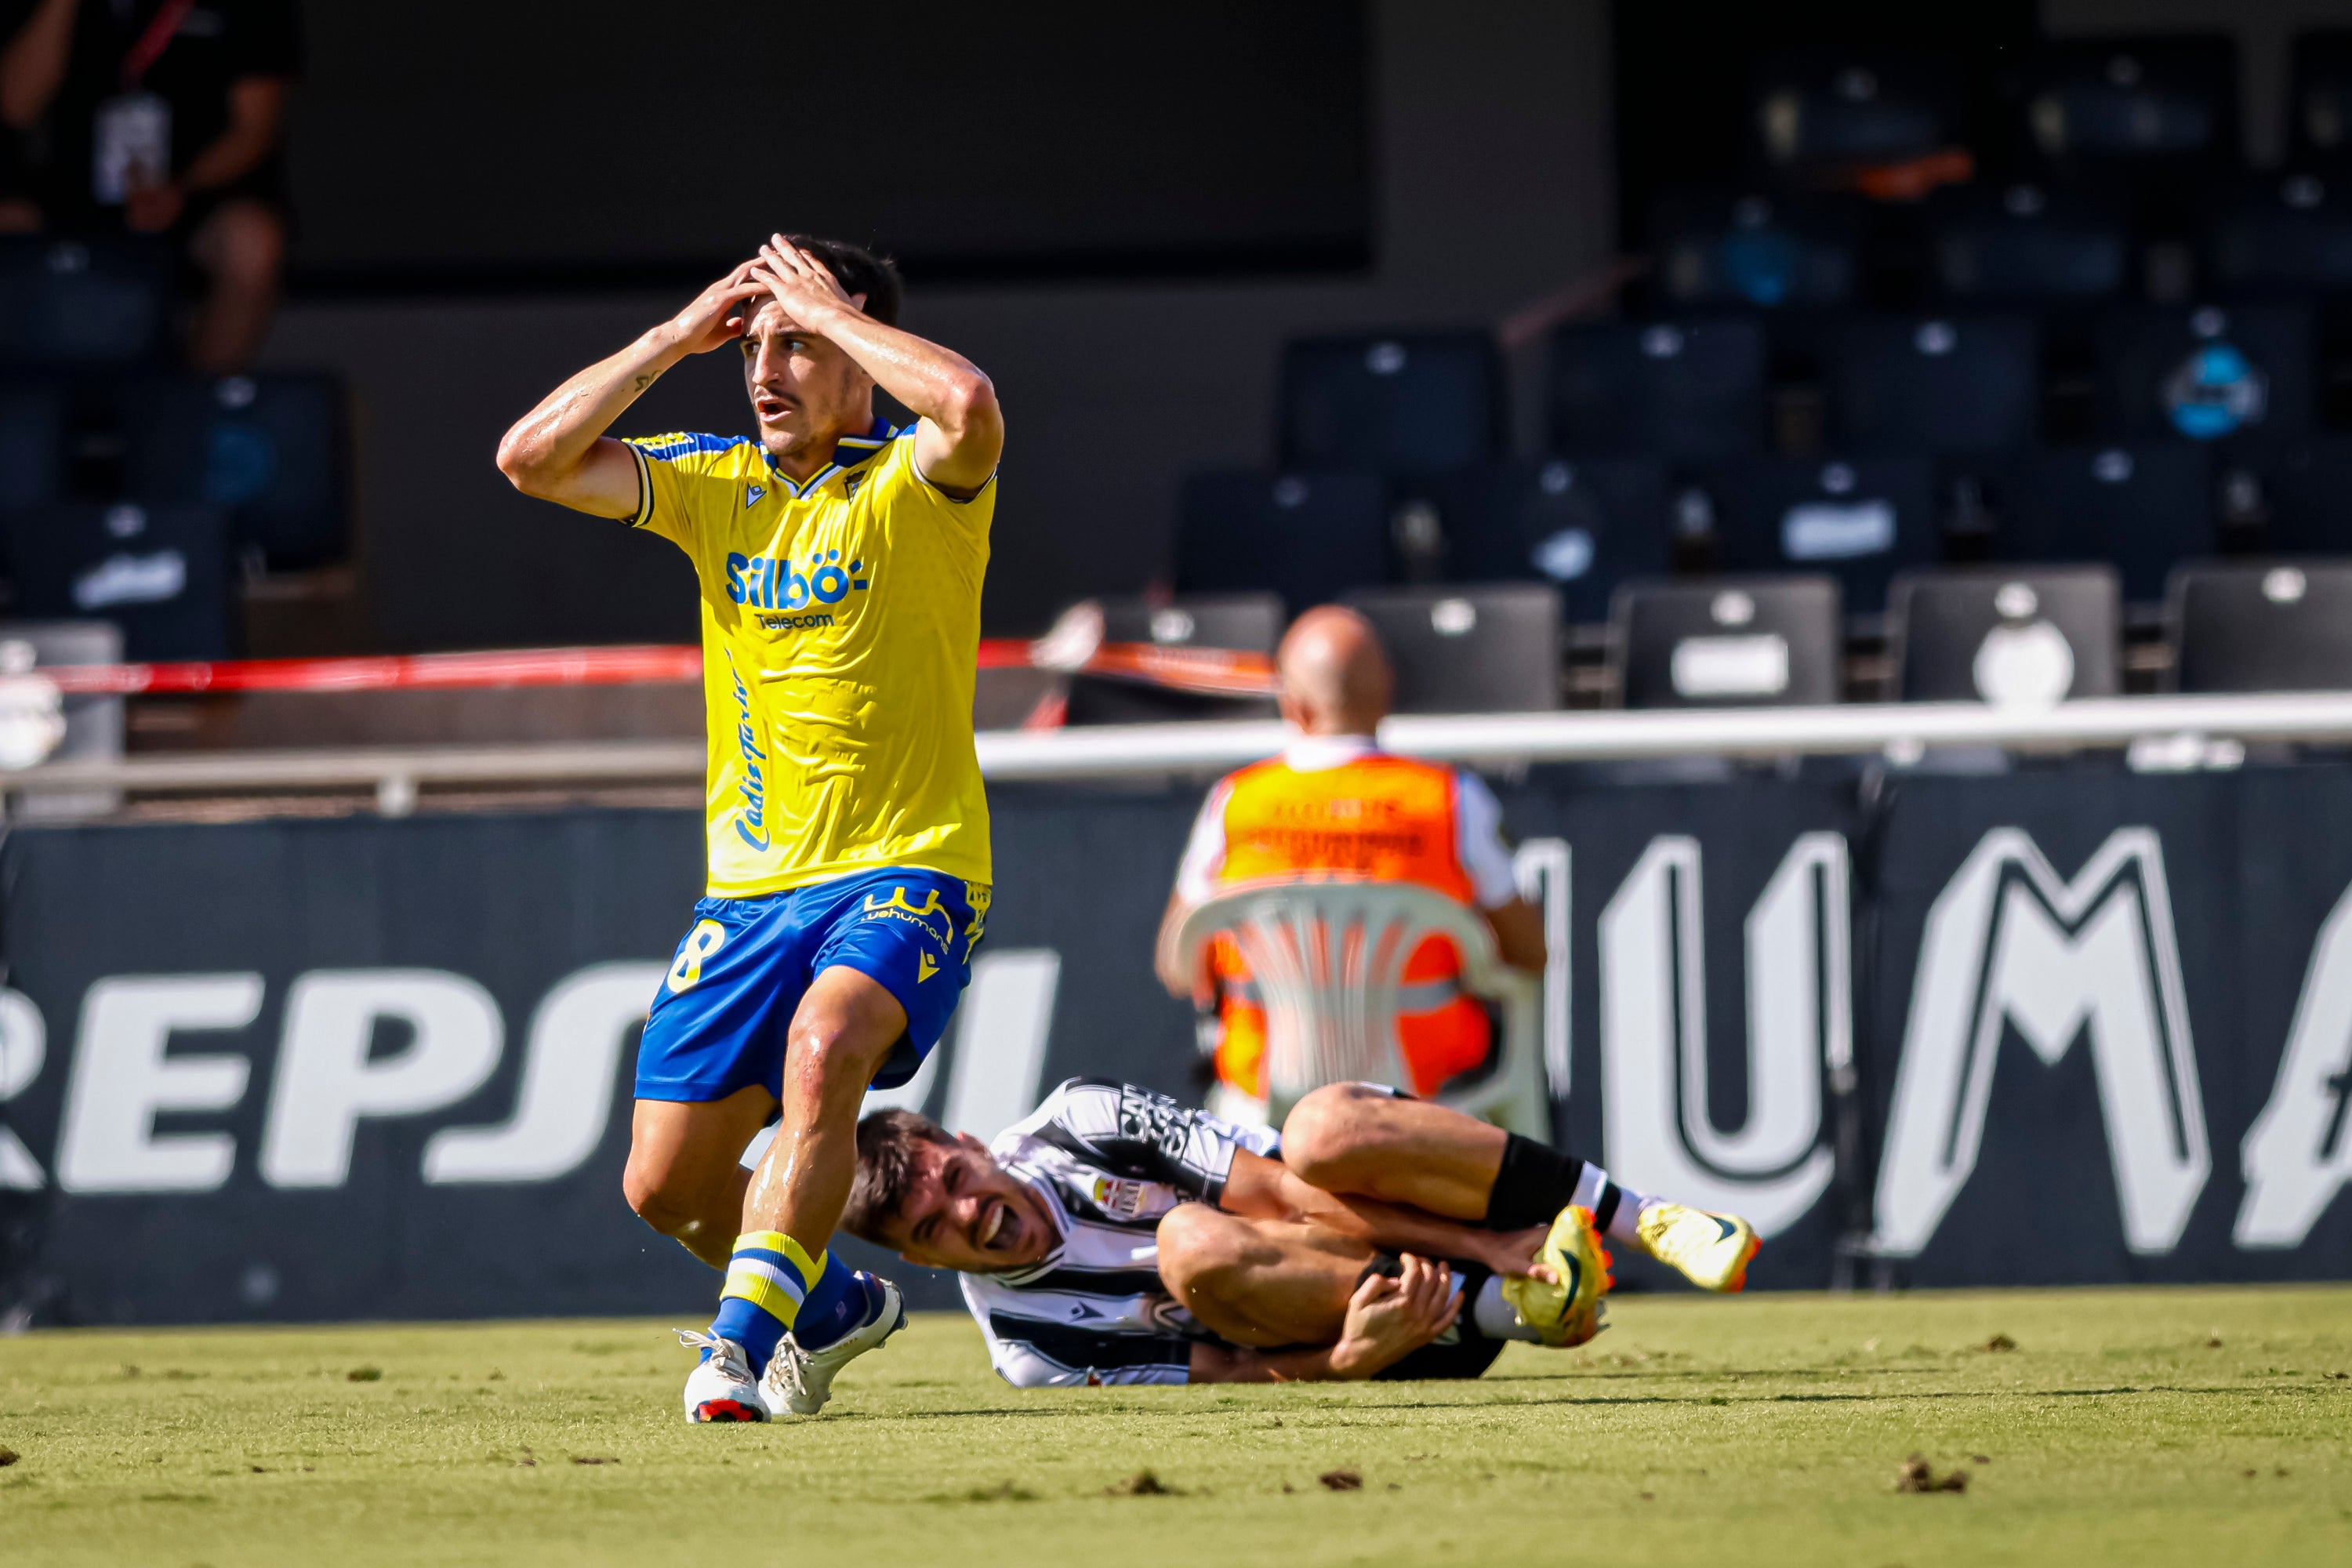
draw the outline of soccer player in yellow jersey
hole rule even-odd
[[[779,235],[669,321],[562,384],[504,437],[498,465],[521,491],[663,535],[690,555],[699,578],[708,739],[709,889],[652,1008],[640,1049],[626,1193],[638,1215],[727,1274],[719,1309],[685,1391],[689,1421],[754,1420],[820,1410],[839,1368],[905,1321],[897,1288],[844,1265],[827,1251],[856,1173],[856,1125],[866,1089],[904,1083],[940,1037],[967,978],[990,902],[989,824],[971,723],[981,593],[1003,430],[992,383],[961,356],[897,328],[900,284],[892,266],[848,244]],[[676,435],[617,441],[604,433],[657,377],[686,356],[739,345],[758,436]],[[748,1179],[738,1162],[754,1134],[780,1113],[777,1135]],[[877,384],[918,416],[903,430],[874,416]]]

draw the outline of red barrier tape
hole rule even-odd
[[[381,657],[44,667],[37,672],[65,694],[127,696],[266,691],[352,692],[404,689],[465,689],[699,681],[702,672],[700,649],[690,646],[631,646]],[[1098,646],[1076,671],[1200,693],[1244,696],[1270,695],[1275,689],[1271,661],[1262,655],[1212,649],[1110,643]],[[993,638],[978,645],[978,668],[1055,668],[1039,658],[1037,643]]]

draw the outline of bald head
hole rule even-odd
[[[1353,611],[1328,605],[1306,612],[1292,626],[1277,651],[1282,715],[1308,735],[1371,734],[1389,711],[1394,688],[1391,668],[1370,625]]]

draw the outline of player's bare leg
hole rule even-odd
[[[1167,1214],[1157,1232],[1160,1274],[1169,1289],[1203,1325],[1231,1343],[1262,1348],[1328,1343],[1339,1335],[1350,1295],[1375,1253],[1369,1245],[1313,1225],[1242,1217],[1204,1204],[1184,1204]]]
[[[1336,1084],[1318,1089],[1301,1100],[1283,1126],[1282,1162],[1297,1178],[1326,1192],[1406,1205],[1451,1218],[1507,1227],[1550,1223],[1571,1205],[1589,1210],[1594,1229],[1666,1262],[1706,1289],[1738,1290],[1759,1243],[1748,1221],[1622,1189],[1603,1171],[1439,1105],[1356,1084]]]
[[[634,1107],[630,1153],[624,1175],[624,1190],[632,1209],[657,1231],[675,1239],[703,1262],[723,1271],[740,1229],[751,1173],[741,1165],[741,1152],[775,1112],[777,1100],[763,1086],[752,1085],[718,1101],[688,1102],[639,1100]]]

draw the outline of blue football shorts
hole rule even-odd
[[[909,1080],[942,1034],[970,976],[971,958],[984,931],[989,888],[927,870],[896,868],[851,876],[758,898],[702,900],[651,1009],[637,1057],[636,1099],[708,1102],[759,1083],[780,1096],[787,1036],[795,1010],[817,973],[837,964],[856,970],[886,987],[906,1009],[908,1026],[873,1080],[875,1088],[891,1088]]]

